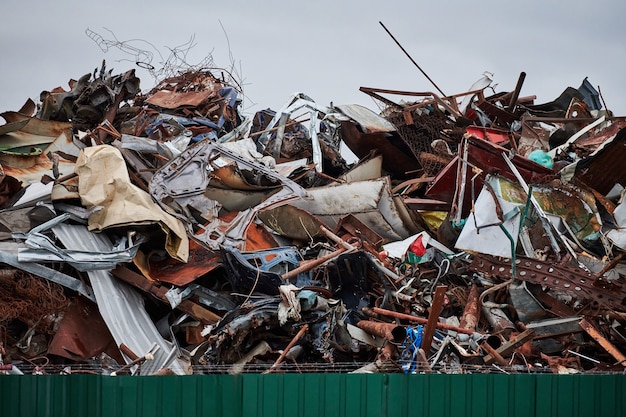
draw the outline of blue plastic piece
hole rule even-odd
[[[423,334],[423,326],[419,325],[414,328],[410,326],[406,326],[406,337],[402,345],[402,351],[400,361],[403,370],[405,374],[415,373],[414,372],[417,366],[417,362],[416,360],[417,354],[422,342]]]
[[[546,152],[540,149],[536,149],[529,154],[528,159],[533,161],[550,169],[554,168],[553,167],[553,160],[551,156]]]

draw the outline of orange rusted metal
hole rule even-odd
[[[382,338],[398,343],[402,342],[406,335],[406,330],[404,326],[401,326],[394,323],[377,322],[369,320],[362,320],[357,323],[358,327],[370,334],[377,337]]]

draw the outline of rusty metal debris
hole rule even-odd
[[[492,74],[486,73],[466,91],[451,95],[364,87],[360,90],[381,104],[377,112],[357,104],[320,105],[303,93],[296,93],[280,107],[246,115],[241,108],[241,88],[206,69],[190,69],[164,79],[144,93],[133,70],[114,75],[103,63],[100,69],[42,94],[40,104],[29,100],[21,110],[1,113],[6,123],[0,127],[0,356],[3,372],[136,374],[276,372],[508,372],[623,372],[626,365],[626,266],[623,261],[626,244],[626,181],[622,167],[626,118],[614,116],[586,77],[579,88],[568,87],[552,102],[535,104],[535,96],[523,96],[524,71],[510,91],[496,92]],[[344,160],[342,149],[349,148],[358,160]]]

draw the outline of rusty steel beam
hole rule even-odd
[[[445,296],[448,287],[444,285],[442,286],[437,286],[432,300],[431,307],[423,336],[421,347],[427,355],[429,354],[433,338],[439,318],[439,316],[443,308],[443,304]]]
[[[610,282],[602,277],[598,277],[579,268],[569,266],[565,264],[558,264],[545,262],[535,259],[518,256],[515,260],[517,273],[515,278],[565,292],[574,296],[595,301],[600,305],[619,311],[624,311],[622,300],[626,299],[626,287],[615,281]],[[468,269],[477,272],[481,272],[490,276],[497,276],[508,280],[513,277],[509,260],[476,253]]]
[[[623,365],[626,361],[626,357],[607,339],[598,331],[592,323],[583,318],[579,323],[585,332],[591,337],[603,348],[612,356],[616,359],[618,365]]]
[[[508,366],[508,362],[505,360],[499,352],[486,342],[485,342],[480,345],[483,350],[488,353],[484,358],[485,364],[490,365],[496,362],[500,365],[504,366]]]
[[[526,76],[526,72],[521,72],[519,76],[518,81],[512,95],[507,107],[507,110],[512,113],[513,113],[517,104],[520,92]],[[511,145],[515,142],[511,141]]]

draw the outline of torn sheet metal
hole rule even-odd
[[[131,183],[125,163],[119,150],[109,145],[101,145],[87,148],[82,151],[77,161],[75,170],[79,177],[79,191],[82,203],[87,208],[102,206],[102,209],[89,216],[89,230],[101,230],[111,227],[119,227],[137,224],[158,224],[166,235],[166,248],[171,256],[185,262],[188,257],[188,238],[183,224],[178,220],[167,214],[156,204],[152,200],[149,195]]]
[[[176,357],[176,351],[159,333],[154,323],[145,310],[143,298],[131,288],[121,281],[114,278],[109,270],[88,271],[99,310],[118,346],[124,344],[137,354],[142,355],[151,351],[155,343],[159,348],[154,354],[154,360],[144,362],[139,373],[143,375],[151,375],[164,368],[169,367],[175,374],[185,374],[190,373],[185,362]],[[89,232],[86,226],[61,224],[55,229],[55,233],[66,248],[75,250],[80,249],[89,250],[94,252],[109,251],[113,248],[106,235]]]
[[[497,256],[511,257],[516,250],[520,233],[521,214],[526,211],[525,206],[528,202],[528,198],[522,187],[502,177],[487,176],[483,189],[479,195],[458,239],[456,245],[458,249],[470,250]],[[580,247],[592,250],[601,238],[600,232],[602,221],[596,207],[593,195],[581,188],[568,184],[535,185],[531,193],[560,236],[567,236]],[[545,250],[538,245],[525,246],[528,256],[535,256],[534,249]],[[523,217],[528,221],[533,213],[526,213]],[[521,226],[527,227],[527,223]]]
[[[520,228],[520,219],[523,208],[524,200],[523,190],[511,186],[511,183],[489,175],[485,180],[483,188],[475,202],[473,210],[470,214],[454,246],[458,249],[483,253],[495,256],[510,257],[514,256],[517,249],[518,239]],[[517,192],[515,202],[505,199],[503,195],[508,195],[512,190]]]
[[[38,226],[25,234],[18,233],[14,234],[14,238],[23,239],[29,248],[18,249],[18,261],[23,262],[66,262],[78,270],[83,271],[103,269],[112,269],[118,264],[132,261],[144,239],[140,236],[133,242],[130,236],[119,241],[110,252],[101,252],[95,253],[91,251],[62,249],[55,244],[53,240],[43,233],[54,228],[71,217],[66,213]]]
[[[615,227],[611,229],[606,232],[606,237],[615,245],[621,249],[626,250],[626,198],[624,198],[625,195],[622,191],[622,195],[619,200],[617,205],[614,209],[613,214],[613,218],[615,223]]]
[[[617,184],[622,186],[626,186],[626,174],[623,168],[623,162],[626,157],[626,128],[622,128],[614,137],[610,137],[606,140],[588,157],[577,163],[575,177],[601,194],[606,195]]]
[[[25,271],[64,286],[79,293],[89,299],[95,301],[92,289],[80,280],[61,272],[36,263],[28,263],[20,262],[17,255],[19,248],[24,248],[24,244],[19,244],[15,242],[0,242],[0,262]]]
[[[373,230],[387,241],[394,241],[403,239],[410,236],[412,226],[404,224],[401,215],[401,210],[406,208],[397,206],[399,202],[391,197],[390,181],[388,177],[383,177],[375,180],[308,189],[308,197],[291,202],[290,205],[305,210],[321,220],[332,230],[336,229],[340,216],[350,213]]]
[[[357,157],[361,159],[366,157],[370,153],[372,149],[376,149],[383,158],[383,167],[386,171],[399,178],[411,178],[413,174],[420,171],[422,167],[418,161],[413,155],[409,147],[401,140],[397,134],[391,134],[388,132],[380,132],[366,133],[362,132],[357,124],[351,121],[346,121],[341,123],[341,130],[342,140]]]
[[[215,96],[216,92],[209,90],[199,91],[177,92],[160,90],[156,92],[147,99],[146,103],[165,109],[175,109],[186,106],[197,107]]]
[[[0,151],[9,151],[17,148],[32,147],[37,147],[43,150],[58,137],[63,135],[71,139],[71,123],[49,120],[45,120],[21,114],[17,112],[4,112],[0,114],[8,123],[0,127]]]
[[[29,217],[29,213],[32,209],[32,207],[24,207],[19,209],[6,210],[0,211],[0,240],[7,240],[12,238],[12,233],[19,232],[27,233],[31,228],[31,222]]]
[[[292,206],[294,205],[287,204],[258,212],[258,218],[271,230],[277,234],[285,237],[302,241],[306,241],[319,236],[319,232],[322,221],[305,210]]]
[[[54,122],[53,126],[41,125],[44,121],[32,118],[27,120],[26,128],[32,124],[36,126],[31,130],[38,133],[24,133],[23,137],[31,137],[28,141],[39,142],[44,139],[36,139],[42,137],[46,140],[39,145],[24,145],[20,147],[26,152],[4,151],[0,151],[0,162],[5,175],[16,178],[26,185],[40,182],[45,175],[51,178],[72,174],[74,167],[74,161],[80,150],[79,146],[74,142],[70,125],[66,123]],[[38,151],[34,152],[29,151],[33,146],[37,147]],[[2,146],[4,137],[0,137],[0,150]],[[9,146],[5,140],[5,146]],[[30,136],[35,135],[35,139]]]
[[[105,353],[120,363],[125,362],[113,338],[101,316],[96,305],[77,296],[59,322],[57,330],[48,347],[48,353],[76,361],[86,361]]]
[[[371,153],[364,158],[360,160],[347,172],[341,175],[338,179],[349,183],[354,182],[371,180],[382,177],[383,156],[379,155],[375,156]]]
[[[200,277],[218,268],[221,264],[221,258],[220,254],[206,248],[191,238],[189,244],[189,256],[186,263],[182,263],[168,256],[159,256],[159,254],[154,252],[146,253],[139,251],[132,261],[147,279],[171,284],[182,287],[194,281]]]
[[[397,130],[394,124],[367,108],[356,104],[351,104],[347,105],[337,105],[333,107],[358,125],[360,129],[363,133],[381,133],[394,132]]]

